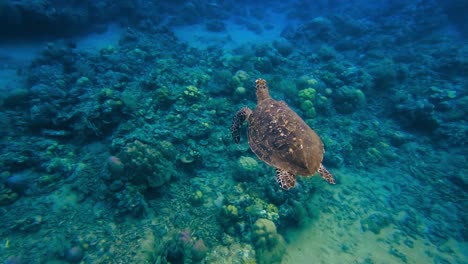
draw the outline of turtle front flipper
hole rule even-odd
[[[276,175],[276,179],[282,189],[288,190],[291,188],[295,187],[296,183],[296,176],[291,173],[287,171],[277,168],[275,168]]]
[[[322,178],[330,184],[336,184],[335,180],[332,175],[323,165],[324,164],[320,164],[318,171]]]
[[[239,144],[240,140],[240,129],[244,121],[249,118],[249,117],[252,113],[252,110],[247,107],[244,107],[238,111],[234,117],[233,120],[231,127],[231,134],[236,144]]]

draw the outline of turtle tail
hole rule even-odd
[[[231,133],[232,137],[236,144],[239,144],[240,140],[240,129],[244,121],[249,117],[252,112],[252,110],[247,107],[244,107],[238,111],[234,117],[233,120],[231,127]]]

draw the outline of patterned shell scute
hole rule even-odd
[[[282,169],[292,173],[304,176],[312,176],[319,168],[323,158],[324,150],[323,143],[315,132],[291,109],[282,101],[277,101],[269,98],[259,103],[249,119],[248,140],[252,151],[262,160],[274,167]]]

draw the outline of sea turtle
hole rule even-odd
[[[276,179],[281,188],[288,190],[296,186],[296,175],[306,176],[313,176],[317,171],[325,181],[331,184],[335,184],[334,178],[321,163],[323,158],[324,150],[323,144],[319,136],[283,101],[278,101],[271,98],[269,92],[265,79],[256,79],[257,108],[253,111],[247,107],[244,107],[235,114],[231,128],[231,133],[234,140],[237,145],[240,141],[240,135],[239,130],[246,119],[248,123],[248,142],[252,151],[256,154],[258,158],[275,168],[276,174]]]

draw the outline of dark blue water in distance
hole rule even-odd
[[[468,27],[466,21],[468,2],[463,0],[350,0],[265,0],[261,1],[227,0],[156,1],[142,0],[22,1],[0,0],[0,264],[112,263],[331,264],[457,264],[468,263],[468,145]]]

